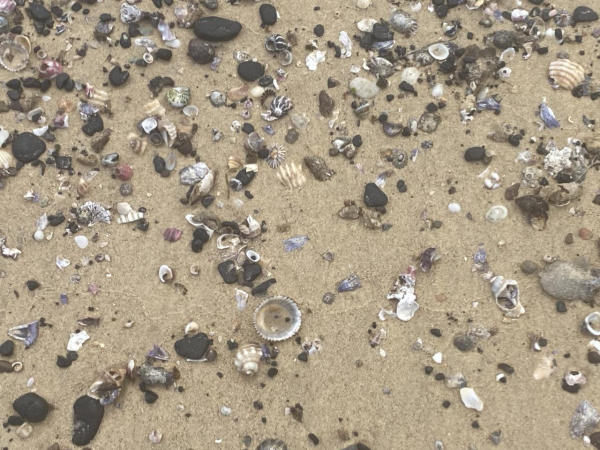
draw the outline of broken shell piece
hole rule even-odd
[[[29,423],[25,422],[16,430],[16,435],[20,438],[25,439],[29,437],[33,431],[33,428]]]
[[[236,289],[236,294],[235,296],[238,310],[242,311],[245,310],[247,304],[247,300],[249,296],[248,293],[242,290],[238,289]]]
[[[416,281],[415,273],[417,269],[413,266],[409,266],[405,272],[400,273],[393,285],[391,291],[387,294],[387,298],[398,300],[396,314],[399,319],[403,321],[407,321],[411,319],[419,308],[419,305],[416,301],[415,287]]]
[[[595,336],[600,336],[600,312],[596,311],[587,315],[584,320],[583,325],[584,329],[589,333]]]
[[[198,332],[199,328],[198,322],[192,321],[187,324],[186,325],[184,329],[185,334],[194,334]]]
[[[564,378],[564,382],[569,386],[582,385],[586,383],[586,379],[584,375],[580,372],[575,370],[572,370],[567,373]]]
[[[483,403],[472,388],[465,387],[460,389],[460,393],[461,399],[463,403],[467,408],[474,409],[478,411],[482,411],[483,407]]]
[[[145,105],[144,109],[146,116],[162,116],[165,114],[166,110],[160,103],[158,99],[156,99],[151,102]]]
[[[169,359],[169,355],[164,349],[157,345],[153,345],[153,348],[151,349],[147,355],[147,358],[151,358],[162,361],[168,361]]]
[[[5,150],[0,150],[0,168],[7,169],[10,167],[15,167],[16,163],[15,159],[13,157],[10,153]],[[9,134],[6,130],[1,130],[0,133],[2,134],[2,138],[5,142],[8,138]],[[0,145],[4,144],[0,141]]]
[[[89,389],[87,395],[95,399],[100,401],[101,404],[106,405],[115,401],[119,394],[126,376],[127,374],[127,368],[123,367],[118,369],[110,368],[101,373],[98,377],[92,384]]]
[[[270,341],[282,341],[288,339],[298,332],[301,325],[301,313],[295,302],[290,298],[285,296],[277,295],[266,299],[257,307],[254,317],[254,323],[257,333],[263,338]]]
[[[124,224],[134,222],[140,220],[144,218],[144,214],[140,212],[132,211],[125,215],[120,215],[117,219],[117,223],[120,224]]]
[[[79,332],[71,334],[67,346],[67,351],[79,351],[82,347],[85,342],[91,338],[86,331],[83,330]]]
[[[243,372],[247,375],[254,375],[258,370],[258,366],[263,353],[260,345],[256,343],[249,343],[240,347],[234,359],[234,364],[239,372]]]
[[[293,162],[291,164],[287,164],[284,166],[280,166],[277,177],[282,184],[290,189],[299,189],[303,187],[306,182],[306,178],[302,171],[302,166],[300,165],[296,166]]]
[[[194,186],[190,195],[189,201],[191,206],[199,200],[208,195],[214,184],[214,173],[211,169],[202,179],[201,181]]]
[[[195,276],[199,275],[200,271],[200,269],[198,265],[194,264],[190,266],[190,274]]]
[[[30,323],[13,327],[8,330],[7,334],[14,339],[24,342],[27,347],[33,345],[37,340],[39,332],[39,321],[35,321]]]
[[[507,208],[502,205],[495,205],[490,208],[487,212],[485,216],[486,220],[491,223],[496,223],[506,218],[508,214]]]
[[[497,276],[491,279],[491,290],[497,305],[503,312],[505,316],[512,318],[517,318],[526,312],[520,301],[520,291],[517,282],[514,280],[507,280],[501,276]]]
[[[165,283],[171,281],[173,278],[173,272],[171,268],[169,266],[165,265],[161,265],[159,269],[159,278],[161,282]]]
[[[429,54],[435,59],[439,61],[444,61],[449,57],[450,53],[449,48],[445,44],[441,43],[436,43],[429,46],[428,49]]]
[[[549,75],[558,86],[571,91],[581,84],[585,78],[585,73],[583,67],[580,65],[567,59],[560,59],[550,63],[549,70]]]
[[[583,400],[576,409],[571,419],[570,426],[570,433],[572,438],[581,438],[586,432],[590,431],[600,423],[600,414],[592,404],[587,400]]]
[[[12,369],[14,372],[18,372],[22,371],[24,366],[22,362],[18,361],[16,361],[11,364]]]
[[[156,430],[153,430],[149,435],[149,439],[153,444],[157,444],[161,442],[163,434]]]
[[[63,255],[58,255],[56,258],[56,264],[59,269],[62,270],[69,266],[70,265],[70,261],[62,256]]]
[[[197,107],[193,105],[190,105],[183,108],[183,114],[187,116],[188,117],[194,117],[198,116],[199,112],[199,111]]]

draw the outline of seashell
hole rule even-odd
[[[284,66],[289,66],[293,61],[293,56],[292,52],[288,50],[284,50],[284,51],[278,53],[277,58],[281,65]]]
[[[213,106],[218,107],[225,105],[227,100],[227,95],[221,92],[217,91],[212,91],[209,97],[210,101]]]
[[[501,276],[497,276],[491,279],[491,290],[497,305],[503,312],[505,316],[512,318],[517,318],[526,312],[520,301],[520,291],[517,282],[514,280],[507,280]]]
[[[167,143],[168,147],[172,146],[177,137],[177,129],[173,122],[164,117],[159,120],[159,130],[161,131],[163,140]],[[168,135],[168,140],[167,138]]]
[[[169,266],[165,265],[161,265],[158,272],[159,278],[162,283],[170,282],[173,278],[173,272],[172,270]]]
[[[282,52],[291,49],[291,45],[287,42],[283,36],[276,34],[278,35],[272,35],[268,37],[265,43],[265,47],[268,51],[273,52]]]
[[[405,82],[412,85],[415,85],[420,76],[420,71],[416,68],[412,67],[408,67],[403,70],[401,74],[401,81]]]
[[[246,219],[244,223],[239,226],[240,234],[244,237],[248,239],[254,239],[261,235],[261,227],[259,222],[250,215]]]
[[[296,166],[293,162],[290,164],[286,164],[285,166],[281,166],[277,174],[277,177],[282,184],[287,187],[291,189],[299,189],[303,187],[306,182],[306,178],[302,171],[302,166],[300,165]]]
[[[584,330],[591,334],[595,336],[600,336],[600,312],[596,311],[587,315],[584,320],[583,325]]]
[[[230,170],[237,171],[244,166],[244,165],[243,161],[239,158],[235,156],[229,156],[228,158],[228,162],[227,162],[229,171]]]
[[[5,39],[0,39],[0,65],[10,72],[16,72],[24,69],[27,65],[29,61],[29,51],[21,44],[7,38]]]
[[[13,39],[14,42],[23,46],[27,52],[29,54],[30,54],[32,50],[32,46],[30,40],[27,36],[23,35],[16,35]],[[45,58],[40,58],[42,59],[46,58],[44,57]],[[38,54],[39,56],[39,51]]]
[[[174,107],[181,108],[185,106],[189,103],[191,96],[191,91],[189,87],[175,87],[166,92],[165,96],[167,100]]]
[[[182,234],[182,230],[172,227],[174,228],[170,228],[166,229],[163,235],[164,239],[165,240],[169,242],[177,242],[180,238]]]
[[[47,58],[47,53],[42,50],[38,50],[36,54],[37,58],[43,60]]]
[[[270,438],[263,441],[257,446],[256,450],[288,450],[288,446],[285,442],[278,439],[274,439]]]
[[[478,411],[482,411],[483,407],[483,403],[472,388],[465,387],[460,389],[460,393],[461,399],[463,403],[467,408],[474,409]]]
[[[365,32],[372,32],[373,28],[373,27],[377,22],[377,20],[370,18],[365,18],[367,19],[363,19],[357,23],[357,27],[360,31]]]
[[[145,119],[141,122],[141,126],[147,134],[149,134],[155,129],[158,127],[158,122],[154,117],[150,117]]]
[[[416,301],[417,297],[415,293],[416,277],[415,278],[416,268],[410,265],[405,271],[399,274],[390,291],[387,295],[387,299],[392,300],[398,300],[396,311],[396,316],[403,321],[407,321],[411,319],[419,308],[420,306]]]
[[[62,64],[57,61],[53,59],[46,59],[41,62],[38,73],[39,73],[40,78],[45,79],[52,79],[63,72],[63,68]]]
[[[331,178],[336,172],[332,169],[328,168],[327,164],[323,158],[313,155],[304,158],[304,162],[308,168],[317,180],[321,181],[325,181]]]
[[[10,135],[10,133],[6,130],[1,127],[0,128],[0,147],[9,139]],[[0,163],[1,165],[1,161]]]
[[[57,266],[61,271],[70,265],[70,260],[67,259],[61,255],[58,255],[56,258],[55,262]]]
[[[297,333],[301,325],[301,313],[296,304],[291,298],[284,296],[278,295],[265,299],[257,308],[254,315],[254,323],[257,333],[264,339],[271,341],[282,341],[291,337]]]
[[[193,334],[197,333],[199,329],[199,324],[194,321],[192,321],[187,324],[186,325],[184,329],[185,334]]]
[[[560,59],[550,63],[549,70],[549,75],[558,86],[571,91],[581,84],[585,79],[585,75],[584,68],[579,64],[567,59]]]
[[[170,172],[171,171],[175,168],[177,161],[176,155],[172,152],[170,152],[165,161],[165,169],[169,171]]]
[[[164,361],[168,361],[169,359],[169,355],[164,349],[157,345],[153,345],[153,347],[149,352],[147,355],[147,358],[151,358],[157,360]]]
[[[13,157],[8,151],[0,149],[0,168],[7,169],[10,167],[15,167],[16,163],[15,159]]]
[[[190,274],[196,276],[198,276],[200,272],[200,269],[198,265],[194,264],[190,266]]]
[[[285,160],[286,152],[283,146],[279,144],[275,143],[269,147],[269,154],[266,159],[266,163],[267,162],[271,168],[278,168]]]
[[[435,59],[439,61],[444,61],[449,57],[450,53],[449,48],[445,44],[441,43],[436,43],[429,46],[428,49],[429,54]]]
[[[369,69],[371,73],[379,78],[387,78],[393,75],[396,71],[396,66],[386,59],[381,57],[376,56],[369,59],[366,64]]]
[[[13,0],[1,0],[0,3],[0,15],[7,17],[8,16],[15,10],[16,6],[16,2]]]
[[[556,10],[556,15],[554,17],[554,21],[557,26],[562,27],[567,27],[571,25],[573,25],[573,19],[569,11],[568,10],[563,8],[557,11]]]
[[[513,60],[516,54],[516,50],[512,47],[509,47],[502,52],[499,58],[500,62],[509,62]]]
[[[139,138],[135,133],[132,133],[128,135],[129,145],[133,152],[138,155],[141,156],[143,155],[145,151],[147,146],[147,142],[144,140]]]
[[[16,430],[15,434],[20,438],[25,439],[29,437],[33,431],[33,428],[29,423],[25,422]]]
[[[162,134],[157,130],[156,130],[149,134],[149,140],[153,145],[158,146],[162,145],[164,142]]]
[[[79,235],[81,236],[77,236],[74,238],[75,242],[80,249],[85,249],[89,245],[89,241],[87,237],[85,236]]]
[[[270,109],[271,115],[277,118],[280,118],[284,116],[293,108],[293,104],[290,99],[286,96],[277,96],[271,101]]]
[[[189,201],[191,206],[199,200],[208,195],[214,184],[214,173],[211,169],[202,179],[201,181],[194,186],[190,195]]]
[[[121,203],[117,203],[116,208],[119,215],[126,215],[133,211],[133,209],[129,203],[125,202],[119,202]]]
[[[391,14],[390,21],[390,27],[394,30],[408,37],[408,36],[416,34],[418,27],[418,23],[409,14],[405,12],[400,10],[396,10]]]
[[[153,56],[151,53],[147,52],[143,54],[142,59],[148,64],[152,64],[154,60]]]
[[[152,430],[149,435],[148,437],[151,443],[153,444],[157,444],[161,442],[163,434],[160,432],[156,430]]]
[[[102,372],[91,385],[88,391],[87,395],[95,399],[100,401],[101,404],[106,405],[111,403],[116,400],[121,390],[127,374],[127,367],[123,367],[121,368],[110,368]]]
[[[251,150],[255,152],[259,151],[263,148],[264,138],[261,138],[256,132],[252,132],[248,137],[248,138],[244,146],[247,150]]]
[[[44,232],[42,230],[38,229],[39,230],[36,230],[33,236],[33,237],[36,241],[40,242],[44,240],[45,236]]]
[[[37,341],[39,333],[39,321],[35,321],[30,323],[13,327],[9,329],[7,333],[9,337],[23,342],[28,348],[32,345]]]
[[[220,222],[218,218],[214,215],[208,212],[204,212],[196,215],[191,214],[185,215],[186,221],[196,228],[204,228],[208,233],[211,238],[215,229],[220,229]]]
[[[400,123],[396,123],[386,122],[383,124],[383,128],[384,134],[385,134],[390,137],[392,137],[396,136],[402,132],[404,128],[402,124]]]
[[[22,362],[18,361],[16,361],[11,364],[12,369],[14,372],[18,372],[22,371],[24,366]]]
[[[135,211],[132,211],[125,215],[120,215],[117,219],[117,223],[120,224],[124,224],[133,222],[138,221],[144,218],[144,213],[139,212]]]
[[[424,272],[429,272],[433,266],[435,262],[442,258],[442,256],[436,252],[436,248],[430,247],[423,252],[420,257],[420,261],[419,268]]]
[[[247,259],[255,263],[261,260],[260,254],[252,250],[247,250],[246,253]]]
[[[496,223],[506,218],[508,214],[507,208],[502,205],[495,205],[490,208],[487,212],[485,216],[486,220],[491,223]]]
[[[148,116],[156,116],[160,117],[164,115],[166,112],[165,108],[161,105],[158,99],[156,99],[151,102],[145,105],[144,106],[145,115]]]
[[[294,236],[284,240],[283,243],[285,252],[291,252],[300,249],[309,241],[309,237],[305,235],[300,235],[298,236]]]
[[[121,4],[120,11],[120,18],[123,23],[132,23],[139,22],[143,16],[143,12],[136,6],[125,2]]]
[[[339,283],[337,289],[338,292],[348,292],[356,290],[362,287],[360,279],[357,275],[353,273]]]
[[[190,117],[194,117],[198,116],[199,112],[198,108],[196,106],[190,105],[185,107],[184,107],[182,111],[185,116]]]
[[[130,181],[133,175],[133,170],[130,165],[124,164],[118,164],[114,169],[114,173],[117,178],[122,181]]]
[[[234,364],[239,372],[243,372],[247,375],[254,375],[258,370],[259,363],[263,355],[261,347],[258,343],[249,343],[240,347],[234,359]]]

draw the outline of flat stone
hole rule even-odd
[[[74,445],[81,446],[86,445],[93,440],[101,424],[104,413],[104,406],[99,401],[88,396],[84,395],[76,400],[73,406],[73,419],[72,442]]]
[[[597,13],[589,7],[585,6],[578,6],[574,11],[572,16],[574,24],[585,22],[590,22],[598,20],[599,17]]]
[[[194,32],[197,37],[209,41],[217,42],[228,41],[236,37],[242,29],[242,25],[238,22],[214,16],[199,18],[193,25]]]
[[[364,201],[367,206],[372,207],[378,207],[385,206],[388,202],[388,198],[386,194],[374,183],[368,183],[365,187],[364,197]]]
[[[205,333],[198,333],[198,334],[185,338],[179,340],[175,342],[174,347],[177,354],[182,357],[188,359],[198,360],[202,359],[211,342]]]
[[[28,132],[24,132],[18,134],[12,144],[12,153],[17,160],[23,163],[29,163],[39,158],[46,150],[46,144],[39,138],[33,134]]]
[[[469,162],[481,160],[484,158],[485,154],[485,149],[482,147],[476,146],[478,147],[472,147],[466,150],[464,155],[464,159]]]
[[[7,340],[1,344],[0,347],[0,356],[7,357],[13,356],[12,355],[14,351],[14,342],[11,340]]]
[[[268,4],[262,4],[259,9],[259,14],[261,19],[262,25],[274,25],[277,21],[278,17],[277,16],[277,12],[276,8],[272,5]]]
[[[83,124],[82,130],[86,135],[91,136],[95,134],[104,130],[104,126],[102,118],[98,115],[96,116],[92,116],[84,126]]]
[[[454,345],[459,351],[464,352],[470,351],[475,348],[475,341],[471,338],[465,335],[459,335],[454,338],[453,343]]]
[[[261,266],[257,263],[249,263],[244,266],[244,281],[248,282],[252,282],[253,281],[261,275],[262,271],[262,270]]]
[[[556,308],[557,312],[562,313],[568,312],[567,311],[567,307],[565,302],[563,301],[557,301],[556,304]]]
[[[47,417],[49,410],[49,405],[42,397],[35,393],[27,393],[16,399],[13,403],[13,408],[18,414],[31,423],[35,423],[43,421]]]
[[[254,296],[266,293],[266,292],[271,285],[276,283],[276,279],[275,278],[271,278],[271,279],[265,281],[253,288],[251,292],[253,296]]]
[[[218,265],[218,269],[219,273],[222,277],[224,282],[227,284],[232,284],[236,282],[238,278],[237,273],[236,267],[234,262],[230,260],[222,262]]]
[[[126,83],[130,75],[128,71],[124,70],[119,66],[115,66],[109,73],[109,81],[111,85],[116,87],[121,86]]]
[[[51,14],[49,10],[39,3],[30,3],[27,11],[34,21],[44,22],[51,18]]]
[[[599,353],[595,351],[589,351],[587,357],[588,355],[588,362],[590,362],[592,364],[600,364],[600,353]]]
[[[243,80],[252,82],[260,78],[264,75],[264,66],[258,62],[252,61],[245,61],[240,63],[238,67],[238,74]]]

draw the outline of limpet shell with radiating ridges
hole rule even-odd
[[[301,313],[297,305],[291,298],[280,295],[270,297],[265,300],[257,307],[254,317],[254,323],[257,333],[264,339],[271,341],[282,341],[291,337],[297,333],[301,325]]]
[[[240,347],[234,359],[234,364],[239,372],[243,372],[247,375],[252,375],[257,372],[260,360],[263,355],[260,345],[256,343],[249,343]]]
[[[300,165],[296,166],[293,162],[291,164],[287,164],[284,166],[280,166],[277,177],[282,184],[287,187],[291,189],[298,189],[302,187],[306,182],[306,178],[302,171],[302,166]]]
[[[11,72],[16,72],[24,69],[27,65],[29,61],[29,53],[23,45],[14,41],[7,39],[5,39],[0,42],[0,64],[7,70]]]
[[[573,90],[583,82],[585,78],[585,73],[583,67],[577,63],[574,62],[567,59],[560,59],[550,63],[549,70],[549,75],[555,82],[559,86],[565,89]]]
[[[145,105],[144,109],[146,116],[163,116],[166,112],[165,108],[161,105],[158,99],[156,99],[151,102]]]

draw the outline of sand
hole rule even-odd
[[[262,47],[268,33],[296,32],[295,61],[303,62],[314,25],[325,25],[325,37],[316,40],[323,50],[328,39],[337,43],[340,30],[359,35],[355,23],[365,17],[388,18],[390,3],[378,0],[367,10],[358,10],[353,0],[295,2],[273,1],[282,18],[269,32],[259,28],[258,3],[222,4],[216,15],[241,21],[244,27],[238,38],[217,48],[222,61],[217,71],[195,65],[185,54],[192,30],[174,29],[183,44],[169,63],[158,61],[144,69],[132,66],[130,81],[121,89],[108,86],[114,115],[103,115],[105,126],[114,132],[102,155],[117,151],[134,170],[133,196],[123,199],[109,169],[102,168],[85,199],[112,205],[121,200],[146,209],[151,228],[143,233],[131,225],[99,224],[79,232],[91,239],[97,232],[100,240],[81,251],[60,226],[48,242],[32,240],[38,216],[69,210],[77,201],[74,189],[58,198],[57,169],[49,166],[42,178],[38,167],[25,166],[0,193],[0,228],[11,246],[23,240],[18,260],[0,259],[1,329],[44,317],[52,327],[41,328],[39,339],[27,352],[19,342],[12,360],[23,361],[24,371],[1,375],[0,409],[3,419],[13,414],[12,400],[33,389],[56,408],[25,440],[16,437],[14,426],[0,432],[0,448],[45,449],[54,443],[71,450],[72,405],[103,369],[135,360],[140,364],[153,344],[162,345],[172,357],[165,367],[178,366],[183,392],[157,386],[158,402],[148,405],[134,382],[127,385],[114,405],[107,406],[102,425],[90,449],[241,449],[247,434],[254,449],[266,437],[279,437],[292,449],[312,448],[309,432],[320,438],[319,448],[339,449],[360,441],[372,449],[432,449],[437,439],[448,449],[491,449],[490,432],[502,430],[501,449],[577,449],[583,444],[569,436],[569,420],[581,399],[597,400],[600,393],[595,367],[586,362],[587,337],[579,333],[579,324],[592,307],[578,302],[569,303],[567,314],[557,314],[554,301],[542,292],[536,275],[523,275],[518,265],[528,258],[541,264],[546,253],[569,260],[582,256],[598,263],[596,241],[583,241],[576,236],[582,226],[596,233],[600,209],[591,203],[598,185],[597,172],[589,172],[581,198],[564,208],[552,207],[546,230],[539,232],[527,224],[515,204],[504,199],[504,188],[519,181],[523,163],[514,162],[519,152],[538,146],[528,142],[531,135],[565,145],[568,137],[589,135],[581,115],[597,118],[597,104],[550,88],[546,70],[557,51],[566,51],[589,70],[599,50],[586,26],[583,44],[561,46],[548,37],[549,54],[511,61],[511,79],[493,84],[491,92],[502,96],[502,113],[483,112],[465,126],[458,115],[465,86],[444,89],[448,104],[440,113],[443,120],[435,134],[386,138],[379,123],[357,122],[345,92],[352,64],[360,66],[367,55],[356,43],[351,59],[335,59],[331,48],[315,73],[292,65],[280,91],[292,99],[295,113],[307,113],[311,123],[293,146],[283,143],[289,119],[273,122],[276,134],[266,140],[286,145],[288,162],[300,163],[309,153],[322,156],[337,173],[329,182],[319,182],[309,173],[305,188],[293,192],[280,186],[274,171],[261,161],[258,174],[248,188],[255,197],[249,201],[241,192],[228,195],[225,177],[227,156],[243,157],[243,135],[229,131],[232,120],[243,122],[237,109],[213,108],[204,94],[241,85],[232,53],[239,48],[269,64],[269,75],[279,66]],[[235,286],[224,285],[216,269],[220,256],[213,239],[199,255],[189,249],[192,230],[183,216],[205,208],[179,204],[186,191],[175,174],[162,179],[151,166],[154,153],[167,157],[168,148],[150,146],[143,157],[131,153],[126,137],[143,116],[142,106],[150,100],[148,81],[161,74],[192,88],[192,103],[200,109],[194,141],[200,159],[219,172],[210,209],[223,220],[241,221],[250,214],[269,227],[251,246],[265,258],[272,258],[275,283],[268,293],[286,295],[296,300],[303,314],[301,341],[321,340],[323,348],[305,363],[296,359],[302,348],[293,339],[279,344],[278,375],[269,379],[265,362],[254,377],[237,373],[225,341],[232,339],[241,344],[258,340],[251,317],[261,298],[251,296],[244,312],[236,309]],[[364,185],[392,166],[379,157],[384,148],[415,149],[426,139],[434,145],[388,179],[384,189],[390,200],[383,221],[394,225],[386,232],[365,229],[358,221],[344,221],[336,215],[346,199],[362,203]],[[443,256],[430,273],[417,273],[417,294],[421,308],[410,322],[377,320],[380,307],[394,307],[385,297],[398,273],[414,262],[414,257],[432,245]],[[485,246],[493,272],[518,280],[526,314],[516,320],[505,320],[493,301],[488,283],[471,270],[471,257],[481,243]],[[350,135],[361,133],[364,143],[353,162],[362,164],[364,175],[344,157],[329,158],[330,139],[337,134],[318,113],[318,94],[332,76],[343,84],[328,90]],[[107,1],[92,6],[87,20],[79,13],[63,35],[32,39],[53,57],[71,40],[70,61],[76,49],[89,40],[100,12],[118,16],[119,2]],[[108,81],[109,55],[122,64],[143,54],[141,48],[121,49],[102,44],[66,70],[73,78],[99,86]],[[190,364],[175,355],[173,344],[191,319],[214,338],[217,361]],[[425,82],[417,87],[419,95],[386,102],[383,95],[398,92],[399,74],[394,75],[391,86],[374,101],[373,115],[385,110],[395,122],[419,116],[432,98]],[[65,354],[70,333],[79,328],[76,319],[89,316],[102,318],[70,369],[57,368],[56,356]],[[483,163],[467,164],[463,158],[465,148],[484,144],[497,153],[491,166],[502,176],[503,189],[486,190],[477,175],[485,169]],[[459,19],[463,27],[455,43],[482,45],[484,34],[511,26],[497,23],[490,31],[476,25],[483,13],[462,8],[451,10],[447,20]],[[434,379],[434,373],[462,373],[484,402],[482,413],[464,408],[457,391]],[[425,9],[418,14],[419,32],[412,38],[397,37],[397,44],[423,46],[442,36],[439,19]],[[472,325],[498,329],[497,334],[468,353],[460,353],[451,340]],[[55,131],[65,155],[72,146],[89,149],[90,139],[81,133],[82,121],[74,111],[69,129]],[[504,121],[526,132],[520,148],[490,141],[485,136]],[[534,113],[544,96],[561,122],[561,129],[539,131]],[[322,297],[352,272],[360,275],[362,289],[337,295],[333,305],[323,304]],[[582,371],[589,381],[576,395],[559,388],[564,374],[573,368]],[[554,357],[558,367],[551,377],[537,381],[531,376],[544,357]],[[45,114],[52,118],[59,98],[82,99],[82,93],[67,93],[51,88]],[[508,207],[508,218],[494,226],[483,219],[487,209],[497,203]],[[172,267],[187,293],[173,284],[161,284],[156,273],[162,263]],[[295,235],[309,235],[309,241],[300,251],[284,253],[282,240]],[[369,346],[371,324],[385,328],[387,337],[378,348]],[[111,260],[75,270],[80,258],[108,253]],[[495,381],[498,363],[509,363],[515,370],[505,384]],[[13,112],[0,116],[6,129],[31,130],[28,121],[15,124]],[[45,209],[22,198],[29,188],[50,201]],[[167,227],[183,228],[183,238],[174,244],[162,240]],[[530,351],[531,334],[540,334],[549,341],[540,353]],[[284,411],[298,402],[304,411],[302,424]],[[428,229],[420,217],[425,209],[430,219],[443,221],[441,229]],[[251,121],[264,136],[260,106],[255,105]],[[57,254],[68,258],[72,265],[61,271],[54,264]],[[163,433],[162,443],[153,446],[147,437],[153,429]],[[24,287],[26,279],[37,279],[43,286],[32,293]],[[452,215],[446,206],[453,200],[461,204],[462,212]],[[118,20],[111,38],[116,39],[127,27]],[[409,191],[401,195],[395,186],[398,179],[405,180]],[[211,140],[213,127],[226,134],[218,143]],[[419,337],[430,353],[411,348]],[[559,6],[574,10],[579,1],[561,1]],[[90,283],[101,285],[96,297],[87,292]],[[192,263],[200,266],[200,277],[188,274]],[[442,364],[432,362],[431,352],[444,354]],[[177,170],[193,159],[178,155]],[[228,418],[218,413],[221,405],[233,409]],[[36,58],[20,76],[35,73]],[[173,7],[163,7],[167,20],[174,20]],[[571,246],[563,242],[569,231],[577,237]],[[320,256],[328,250],[336,255],[332,263]],[[59,294],[67,293],[69,305],[59,305]],[[79,285],[68,282],[76,272],[82,277]],[[568,212],[571,207],[586,213],[581,218]],[[349,441],[340,441],[339,430],[349,433]],[[434,338],[429,329],[439,328],[443,336]],[[427,365],[435,367],[432,376],[423,372]],[[287,224],[290,230],[279,233],[276,227]],[[76,173],[89,170],[74,162]],[[252,406],[256,400],[265,405],[261,411]],[[141,9],[156,9],[146,0]],[[25,30],[34,30],[26,18]],[[170,117],[181,117],[169,108]]]

